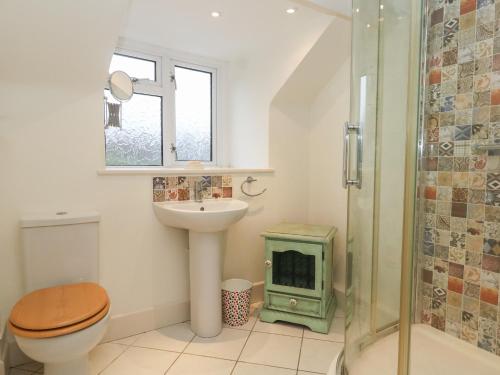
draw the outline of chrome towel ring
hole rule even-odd
[[[244,189],[245,184],[249,184],[253,182],[256,182],[257,180],[250,176],[249,176],[242,182],[241,187],[241,192],[247,196],[252,197],[256,197],[261,195],[267,191],[267,188],[263,189],[260,193],[253,194],[247,193]]]

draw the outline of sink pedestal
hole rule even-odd
[[[202,202],[189,201],[163,202],[153,202],[153,208],[158,220],[166,226],[185,229],[189,230],[190,286],[191,312],[191,327],[194,333],[201,337],[213,337],[218,335],[222,329],[221,283],[222,273],[222,256],[225,244],[225,232],[230,226],[243,218],[248,209],[248,203],[242,201],[230,199],[212,199]]]
[[[222,267],[222,255],[224,243],[224,232],[203,233],[189,230],[189,250],[191,321],[191,328],[194,333],[201,337],[214,337],[221,333],[222,327],[221,289]]]

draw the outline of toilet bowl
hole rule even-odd
[[[78,283],[64,285],[48,288],[40,289],[26,295],[14,306],[10,315],[8,326],[20,348],[26,355],[34,360],[44,364],[46,375],[90,375],[88,354],[100,342],[106,331],[109,319],[109,312],[110,302],[106,292],[102,287],[95,283]]]

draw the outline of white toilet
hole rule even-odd
[[[45,375],[90,375],[88,356],[89,352],[100,342],[106,331],[109,318],[110,301],[105,290],[97,284],[99,264],[99,224],[100,216],[97,212],[83,213],[62,213],[22,218],[21,223],[25,284],[28,293],[13,307],[8,324],[21,350],[29,357],[45,365]]]

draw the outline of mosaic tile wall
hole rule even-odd
[[[167,177],[153,177],[153,202],[174,201],[181,201],[194,200],[194,187],[196,181],[201,181],[203,199],[232,198],[232,176],[171,176]]]
[[[427,83],[422,170],[420,190],[424,205],[423,236],[420,248],[421,275],[419,286],[422,321],[481,348],[500,355],[500,312],[499,308],[500,258],[500,155],[497,151],[478,151],[473,147],[478,144],[500,143],[500,0],[437,0],[428,0],[427,56],[426,73]]]

